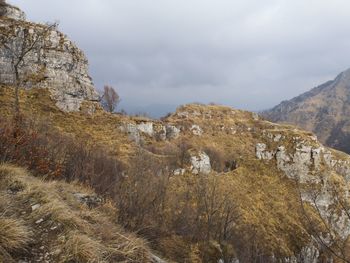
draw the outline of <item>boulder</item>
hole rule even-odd
[[[90,195],[82,193],[75,193],[73,194],[77,201],[88,206],[90,208],[92,208],[100,206],[102,202],[102,199],[99,197],[95,195]]]
[[[191,156],[190,160],[191,164],[191,170],[193,174],[208,174],[211,172],[211,168],[210,159],[208,155],[204,152],[202,151],[197,154],[192,156]]]
[[[152,122],[144,122],[137,125],[137,130],[145,134],[146,134],[151,137],[154,135],[154,131],[153,124]]]
[[[166,132],[166,138],[169,139],[174,139],[178,138],[178,137],[180,133],[180,129],[175,126],[171,125],[167,125],[165,126]]]
[[[203,133],[203,131],[200,126],[196,125],[192,125],[192,128],[191,126],[190,130],[193,134],[197,136],[201,136]]]
[[[120,128],[121,131],[127,133],[129,135],[129,139],[137,143],[138,145],[141,141],[141,138],[137,125],[133,123],[124,123]]]
[[[271,160],[274,156],[274,152],[270,152],[266,150],[267,148],[266,144],[262,143],[258,143],[257,145],[256,143],[256,157],[261,160]]]

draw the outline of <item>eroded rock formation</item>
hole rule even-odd
[[[88,73],[88,62],[83,52],[71,41],[54,27],[50,28],[47,25],[37,24],[25,21],[25,14],[17,8],[12,6],[7,5],[1,7],[3,16],[0,17],[0,35],[2,35],[3,42],[0,46],[0,84],[15,85],[16,79],[13,64],[13,51],[21,52],[26,44],[35,42],[35,46],[24,57],[19,67],[19,74],[22,81],[21,86],[28,88],[34,87],[43,88],[49,88],[52,98],[56,101],[56,105],[62,110],[67,111],[79,111],[82,101],[99,101],[99,96],[95,89],[91,78]],[[27,81],[30,77],[31,81]]]

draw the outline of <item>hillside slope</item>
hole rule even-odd
[[[152,247],[166,257],[178,262],[216,262],[224,257],[242,262],[250,262],[257,257],[264,262],[272,262],[273,257],[284,258],[298,262],[313,262],[332,256],[327,249],[312,241],[310,228],[328,232],[318,223],[322,218],[333,230],[334,240],[345,242],[350,232],[349,219],[337,200],[348,202],[346,191],[350,173],[350,156],[322,146],[312,133],[300,130],[292,126],[276,124],[260,119],[256,114],[216,105],[185,105],[161,121],[111,114],[99,109],[93,113],[84,110],[84,103],[81,112],[65,113],[59,110],[44,89],[32,89],[21,92],[21,109],[25,118],[35,119],[37,123],[43,122],[64,134],[74,136],[75,140],[94,147],[98,145],[104,146],[108,155],[121,161],[129,168],[121,179],[111,181],[103,193],[111,198],[123,214],[119,218],[130,230],[137,230],[152,242]],[[12,116],[13,89],[3,86],[0,92],[0,116]],[[212,199],[212,209],[205,204]],[[229,219],[225,225],[226,215]],[[323,216],[318,216],[317,211]]]
[[[271,123],[250,112],[236,110],[225,106],[192,104],[182,106],[161,120],[107,113],[99,107],[95,101],[98,97],[87,74],[87,63],[83,53],[63,35],[55,30],[46,31],[47,27],[24,21],[24,15],[17,9],[9,6],[5,17],[0,17],[0,33],[17,48],[23,44],[24,35],[34,39],[42,32],[47,33],[38,47],[40,52],[32,52],[21,68],[21,82],[15,82],[8,52],[0,47],[0,63],[5,70],[0,72],[0,161],[27,167],[36,178],[16,166],[0,165],[0,254],[4,262],[24,260],[56,262],[164,262],[153,255],[142,240],[147,239],[148,245],[163,257],[175,262],[212,263],[222,262],[249,263],[253,262],[284,263],[350,262],[349,247],[350,224],[349,207],[350,156],[323,146],[312,133],[287,125]],[[344,74],[331,84],[324,85],[309,94],[325,94],[341,83],[336,100],[344,97],[346,84],[350,74]],[[112,205],[102,202],[92,191],[78,185],[75,180],[92,189],[105,200],[110,200]],[[136,237],[128,232],[136,232],[142,239]],[[28,81],[28,75],[35,78],[33,82]],[[312,103],[324,105],[320,99]],[[16,88],[20,88],[16,98]]]
[[[303,94],[288,101],[283,102],[270,110],[261,113],[268,119],[275,122],[282,122],[294,124],[306,130],[312,131],[318,136],[320,141],[328,146],[345,152],[350,153],[350,77],[350,69],[340,74],[332,81],[327,82]]]
[[[11,165],[1,164],[0,170],[0,262],[128,262],[151,262],[151,253],[144,241],[126,232],[119,226],[114,223],[116,210],[110,203],[105,203],[90,190],[76,184],[69,184],[61,182],[46,182],[32,176],[25,170]]]

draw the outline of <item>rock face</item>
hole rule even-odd
[[[88,62],[83,52],[63,34],[54,28],[49,28],[44,25],[31,23],[24,21],[25,17],[24,13],[15,7],[7,6],[5,16],[0,17],[0,30],[1,34],[6,35],[6,44],[12,50],[21,51],[26,43],[35,41],[36,45],[25,57],[19,68],[19,74],[22,81],[21,85],[29,88],[33,87],[44,88],[48,88],[58,107],[64,111],[79,111],[82,101],[99,101],[99,95],[95,90],[91,79],[88,73]],[[13,56],[9,49],[2,46],[0,48],[0,84],[4,84],[11,85],[15,83],[15,78],[14,69],[12,65]]]
[[[197,136],[201,136],[203,134],[203,130],[199,127],[201,126],[196,125],[192,125],[192,127],[190,129],[193,134]]]
[[[294,124],[306,130],[316,133],[322,143],[330,147],[350,153],[350,68],[336,77],[333,81],[329,81],[303,94],[288,101],[284,101],[280,104],[270,110],[263,112],[262,115],[273,122],[284,122]]]
[[[174,139],[178,138],[178,137],[180,133],[180,129],[173,125],[166,125],[165,128],[166,134],[166,138],[170,139]]]
[[[1,4],[0,2],[0,17],[6,16],[7,18],[19,20],[26,20],[26,16],[25,13],[18,8],[8,4]]]
[[[145,122],[147,123],[142,123],[137,125],[137,130],[138,130],[143,133],[149,135],[147,136],[152,136],[154,135],[154,131],[153,124],[152,122]]]
[[[324,220],[330,223],[334,232],[344,240],[350,235],[349,218],[344,211],[337,213],[335,209],[337,202],[332,189],[332,176],[337,172],[348,184],[350,177],[350,165],[349,160],[338,160],[331,151],[319,144],[311,136],[309,141],[298,137],[293,137],[293,144],[295,148],[289,149],[282,143],[276,148],[270,148],[264,143],[258,143],[256,146],[256,158],[270,162],[275,161],[278,169],[283,172],[286,176],[302,185],[300,194],[302,201],[308,203],[317,208]],[[304,260],[291,259],[291,262],[299,262],[316,263],[320,254],[318,248],[313,243],[309,247],[305,247],[299,257]],[[347,192],[338,192],[337,198],[347,198]],[[273,142],[274,136],[266,136]],[[316,186],[315,188],[310,186]]]
[[[263,143],[258,143],[256,146],[256,157],[259,159],[271,160],[273,158],[274,154],[274,152],[272,152],[266,151],[267,145]]]
[[[191,156],[191,160],[190,160],[192,167],[191,165],[191,170],[193,174],[208,174],[211,172],[211,168],[210,159],[208,155],[204,152],[199,152],[198,154]]]
[[[159,123],[154,123],[150,121],[145,121],[147,122],[142,122],[137,124],[135,123],[124,123],[120,128],[121,131],[126,133],[129,135],[129,139],[139,144],[142,140],[142,136],[146,135],[146,136],[157,139],[162,141],[176,139],[180,133],[180,129],[173,125],[167,124],[164,125]]]

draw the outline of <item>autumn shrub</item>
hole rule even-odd
[[[114,199],[119,209],[119,222],[128,228],[137,231],[142,231],[147,232],[152,226],[157,228],[162,216],[163,209],[165,209],[165,199],[170,175],[170,171],[164,168],[163,163],[158,161],[148,153],[140,149],[131,161],[131,166],[126,172],[125,176],[116,184],[117,190],[114,196]]]
[[[57,158],[59,153],[54,149],[49,150],[48,145],[49,142],[47,137],[39,133],[38,129],[34,128],[33,122],[21,120],[20,122],[9,119],[0,119],[0,162],[10,162],[19,164],[26,167],[31,170],[35,170],[38,174],[55,177],[61,174],[62,162]]]
[[[63,135],[58,131],[53,130],[49,125],[43,122],[37,122],[33,120],[23,119],[19,124],[10,119],[0,119],[0,162],[5,162],[14,163],[26,167],[36,175],[51,179],[60,179],[68,181],[80,181],[95,188],[97,192],[112,195],[116,181],[118,181],[122,173],[123,167],[122,163],[114,158],[108,156],[103,148],[99,146],[88,146],[84,143],[76,140],[69,136]]]

